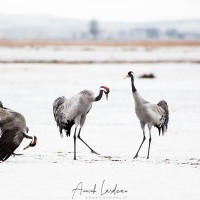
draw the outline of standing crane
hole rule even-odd
[[[70,136],[71,129],[74,124],[75,124],[74,139],[74,160],[76,160],[76,138],[78,137],[91,151],[91,152],[100,155],[94,151],[80,136],[81,130],[84,125],[86,118],[86,116],[91,109],[92,107],[92,103],[98,101],[102,98],[104,92],[108,101],[108,95],[110,91],[108,87],[102,86],[101,85],[99,95],[95,97],[93,92],[89,90],[84,90],[69,99],[67,99],[64,97],[60,97],[55,100],[53,104],[53,109],[54,117],[58,127],[59,127],[59,131],[62,138],[63,136],[62,130],[65,130],[66,132],[67,137]],[[79,131],[77,137],[76,136],[76,132],[79,125],[80,126]]]
[[[3,107],[3,105],[1,101],[0,104],[0,161],[4,161],[8,159],[11,155],[18,155],[13,152],[19,147],[24,138],[31,139],[31,140],[30,144],[26,147],[25,146],[24,150],[30,147],[34,147],[36,145],[37,141],[37,140],[36,136],[31,136],[27,135],[29,129],[26,125],[26,122],[24,117],[19,113],[7,108]]]
[[[136,114],[140,121],[140,123],[143,133],[143,139],[141,144],[134,158],[137,158],[140,150],[146,138],[145,133],[145,125],[149,126],[148,127],[149,133],[149,143],[147,159],[149,159],[149,155],[151,142],[151,130],[152,126],[154,126],[158,128],[159,134],[160,135],[161,131],[163,136],[166,131],[167,131],[169,118],[168,103],[164,100],[160,101],[158,104],[154,104],[147,101],[142,98],[136,89],[134,83],[134,74],[131,70],[125,78],[129,77],[130,79],[131,77],[131,83],[133,96],[135,103],[135,110]]]

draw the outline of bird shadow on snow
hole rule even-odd
[[[184,167],[188,167],[199,168],[200,170],[200,159],[198,158],[172,158],[168,159],[161,157],[153,157],[149,159],[146,159],[146,157],[139,157],[135,159],[131,157],[125,156],[111,156],[91,154],[86,154],[79,152],[77,152],[77,160],[73,160],[73,157],[74,153],[72,152],[66,152],[59,151],[55,152],[43,152],[43,154],[33,154],[29,155],[29,154],[17,156],[12,157],[5,162],[3,162],[8,164],[11,163],[17,164],[20,163],[29,163],[31,162],[32,164],[37,163],[46,164],[50,163],[55,164],[62,164],[77,163],[98,164],[118,164],[122,165],[123,164],[135,166],[144,165],[170,165]]]
[[[76,161],[72,160],[73,158],[73,152],[63,153],[65,152],[56,152],[55,155],[56,153],[58,157],[62,157],[63,160],[67,162],[68,161],[92,163],[103,163],[118,164],[118,163],[135,165],[144,164],[163,165],[168,165],[187,166],[191,166],[200,168],[200,159],[198,158],[172,158],[168,159],[161,157],[153,157],[149,159],[146,159],[146,157],[139,157],[135,159],[132,158],[134,157],[122,156],[113,156],[90,154],[85,155],[80,152],[77,152],[77,159]]]

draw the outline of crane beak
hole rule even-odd
[[[129,77],[129,75],[127,75],[123,78],[125,79]]]
[[[30,146],[30,144],[23,149],[24,150],[25,150],[29,148]]]
[[[108,94],[106,94],[106,100],[108,100]]]

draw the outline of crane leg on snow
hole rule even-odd
[[[76,132],[77,128],[75,128],[74,137],[74,160],[76,160]]]
[[[135,156],[134,155],[134,159],[138,157],[138,154],[146,138],[145,136],[145,132],[143,130],[143,139],[141,144]]]
[[[99,154],[92,149],[80,136],[81,128],[79,130],[78,137],[91,151],[91,153],[96,153],[94,154],[101,155]]]
[[[149,132],[150,136],[149,141],[149,145],[148,152],[147,159],[149,159],[149,155],[151,142],[151,132]]]

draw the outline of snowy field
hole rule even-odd
[[[149,47],[135,46],[111,46],[107,47],[101,46],[45,46],[25,46],[23,47],[12,47],[14,48],[6,47],[0,47],[0,63],[20,62],[27,63],[41,63],[39,62],[48,63],[111,63],[123,63],[160,62],[187,62],[200,63],[200,46],[193,47],[189,46],[181,47],[176,46],[168,47],[155,47],[147,46]]]
[[[123,199],[138,200],[142,199],[155,200],[165,199],[176,200],[196,200],[200,199],[200,113],[200,68],[199,64],[185,63],[160,63],[156,64],[85,64],[81,65],[53,64],[0,64],[0,99],[5,106],[21,113],[25,116],[30,132],[38,137],[38,145],[23,152],[23,147],[31,141],[24,140],[16,152],[24,155],[12,157],[5,162],[0,164],[0,200],[33,200],[46,199],[50,200],[87,199]],[[68,138],[64,135],[61,139],[55,123],[52,112],[52,102],[59,96],[64,95],[67,99],[85,89],[91,89],[97,95],[102,84],[110,88],[109,100],[107,102],[105,96],[98,102],[94,103],[92,109],[87,117],[85,125],[82,130],[82,137],[99,155],[91,154],[89,150],[81,141],[77,140],[77,160],[73,161],[73,137]],[[148,147],[148,139],[144,144],[137,159],[132,160],[141,142],[143,137],[139,122],[134,111],[134,103],[131,91],[130,79],[123,79],[131,69],[136,75],[135,86],[146,101],[157,103],[164,98],[168,102],[170,114],[169,128],[165,137],[159,136],[156,128],[152,128],[152,141],[149,161],[146,159]],[[156,79],[140,79],[136,77],[144,73],[155,73]],[[72,191],[82,182],[82,190],[88,190],[88,192]],[[120,193],[104,192],[115,189],[116,185]],[[146,130],[147,140],[149,135]],[[96,192],[92,192],[96,186]],[[73,135],[74,127],[71,134]]]

